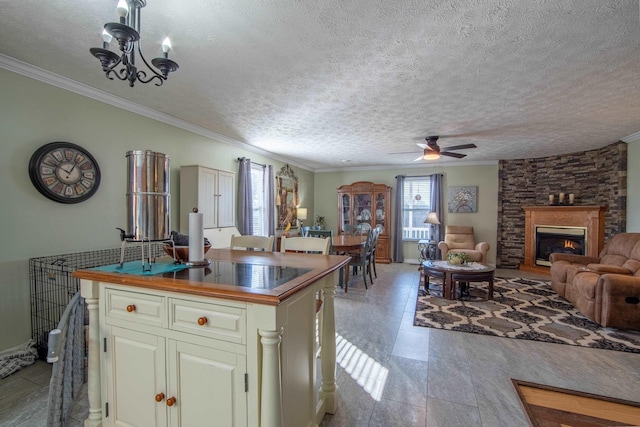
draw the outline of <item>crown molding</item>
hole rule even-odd
[[[621,138],[621,141],[628,143],[640,141],[640,132],[636,132],[636,133],[629,135],[623,138]]]
[[[432,161],[428,163],[418,163],[414,165],[388,165],[366,166],[343,167],[339,168],[319,168],[315,170],[316,173],[327,172],[341,172],[358,171],[381,170],[419,169],[431,169],[447,167],[485,166],[486,165],[498,165],[500,161],[494,160],[488,161],[478,161],[472,162],[454,161],[438,162]]]
[[[314,172],[314,168],[286,157],[282,157],[208,129],[195,125],[183,120],[157,111],[84,84],[21,61],[0,53],[0,67],[18,74],[77,94],[131,112],[199,135],[222,143],[240,148],[285,163]]]

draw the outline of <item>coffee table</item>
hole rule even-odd
[[[455,282],[473,282],[486,281],[489,283],[488,296],[489,300],[493,298],[493,282],[495,266],[476,263],[471,263],[463,265],[455,265],[451,264],[447,261],[436,261],[428,260],[422,263],[422,269],[421,274],[431,277],[443,278],[442,293],[443,298],[450,299],[456,299]]]

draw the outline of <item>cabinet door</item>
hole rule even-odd
[[[375,226],[381,228],[381,233],[387,234],[387,229],[386,225],[387,217],[386,210],[388,201],[385,193],[377,193],[375,196],[376,203],[375,218]]]
[[[156,402],[156,394],[166,392],[165,359],[165,338],[117,327],[109,327],[105,357],[105,375],[102,380],[107,386],[108,415],[105,419],[107,425],[116,426],[161,426],[167,423],[167,408],[164,400]]]
[[[225,426],[247,426],[247,399],[245,390],[246,356],[171,339],[168,343],[169,372],[169,388],[177,400],[174,406],[169,411],[172,426],[196,427]]]
[[[388,262],[390,261],[386,261],[390,258],[389,250],[388,252],[389,244],[389,240],[385,237],[379,237],[378,243],[376,247],[376,261],[380,260],[384,262]]]
[[[217,203],[218,207],[218,220],[217,227],[230,227],[235,225],[235,194],[234,190],[235,178],[235,174],[223,171],[219,171],[218,178],[218,199]]]
[[[372,197],[371,193],[358,193],[354,195],[354,212],[357,225],[358,224],[367,224],[371,225],[373,221],[373,216],[375,212],[372,212],[373,209],[372,204]]]
[[[217,203],[218,199],[217,195],[218,179],[218,175],[216,171],[208,169],[200,168],[198,175],[198,206],[199,212],[203,214],[203,222],[204,228],[217,228]],[[188,216],[188,213],[181,213]]]
[[[339,213],[340,216],[339,221],[340,221],[339,228],[339,233],[343,233],[347,228],[353,224],[352,214],[351,197],[349,194],[340,194],[339,197],[340,212]]]

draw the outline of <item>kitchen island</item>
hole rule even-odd
[[[259,252],[213,249],[207,253],[211,266],[153,274],[128,274],[90,269],[77,271],[72,274],[81,280],[81,292],[86,301],[89,313],[89,360],[88,377],[89,415],[84,426],[117,425],[182,426],[317,426],[325,413],[334,413],[337,405],[334,297],[340,269],[350,261],[346,256]],[[161,270],[173,259],[159,259],[152,267]],[[317,314],[317,298],[324,300]]]

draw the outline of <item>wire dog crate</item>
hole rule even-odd
[[[30,296],[31,304],[31,337],[36,341],[39,357],[43,359],[47,356],[48,335],[51,330],[55,329],[72,297],[79,291],[79,280],[71,276],[75,270],[119,263],[121,255],[121,248],[100,250],[35,258],[29,259],[29,276],[31,288]],[[142,259],[140,245],[124,247],[124,262]],[[151,242],[151,259],[163,255],[162,242]],[[85,308],[85,325],[88,316]]]

